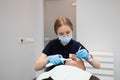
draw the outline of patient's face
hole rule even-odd
[[[82,60],[75,57],[75,54],[72,54],[70,57],[71,60],[66,60],[65,65],[75,66],[84,70],[86,70],[85,66]]]

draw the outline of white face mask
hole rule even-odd
[[[58,39],[65,45],[67,45],[70,41],[72,39],[72,35],[70,35],[66,37],[58,36]]]

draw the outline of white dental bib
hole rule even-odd
[[[54,80],[89,80],[92,75],[92,74],[79,68],[73,66],[63,65],[59,65],[61,66],[57,66],[51,70],[47,72],[45,72],[39,75],[37,79],[38,80],[40,80],[50,77]]]

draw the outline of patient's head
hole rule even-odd
[[[86,70],[84,63],[82,60],[75,57],[75,54],[73,54],[70,56],[70,60],[66,60],[65,65],[75,66],[81,69]]]

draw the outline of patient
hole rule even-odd
[[[75,57],[75,54],[73,54],[70,56],[71,60],[67,60],[65,63],[65,65],[68,65],[77,67],[83,70],[86,70],[86,68],[84,64],[83,66],[84,62],[82,60]],[[89,80],[101,80],[99,78],[93,75],[92,74]]]
[[[86,69],[84,65],[82,64],[84,64],[83,61],[75,57],[75,55],[73,55],[69,58],[72,60],[67,60],[65,61],[65,65],[61,65],[57,66],[51,70],[41,75],[36,79],[39,80],[61,80],[65,79],[68,80],[66,79],[72,80],[73,77],[74,79],[75,80],[101,80],[95,76],[94,76],[90,73],[84,70],[86,70]],[[74,78],[78,77],[77,78],[77,79]]]
[[[65,63],[65,65],[68,65],[77,67],[81,69],[86,70],[86,68],[84,64],[83,66],[84,62],[82,60],[75,57],[75,54],[72,54],[70,58],[71,58],[71,60],[67,60]],[[92,75],[89,80],[101,80],[99,78],[93,75]]]
[[[65,65],[75,66],[81,69],[86,70],[86,68],[84,64],[83,60],[75,57],[75,54],[71,54],[70,59],[65,61]]]

